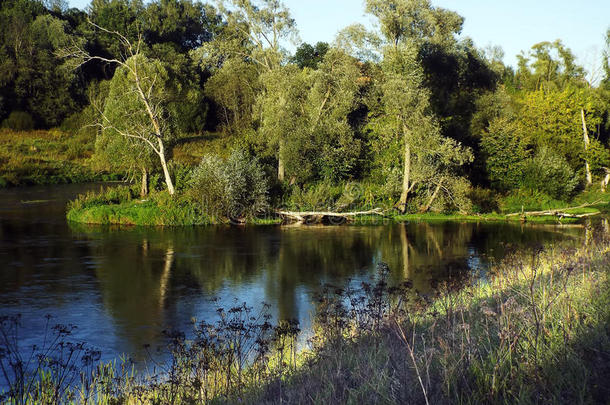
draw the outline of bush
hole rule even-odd
[[[190,194],[201,203],[204,208],[212,215],[225,217],[231,219],[241,219],[253,217],[269,208],[268,189],[268,182],[265,173],[258,160],[240,149],[236,149],[225,161],[216,155],[206,155],[193,173],[190,182],[191,187]]]
[[[492,190],[475,187],[470,190],[467,196],[472,203],[472,211],[475,213],[489,213],[498,211],[499,208],[495,193]]]
[[[524,190],[515,190],[499,200],[499,204],[501,211],[505,213],[515,213],[523,211],[532,211],[554,209],[562,208],[567,206],[566,202],[554,199],[548,195],[540,191],[536,190],[522,189]]]
[[[568,200],[573,196],[575,191],[579,184],[579,180],[577,175],[564,158],[548,148],[544,147],[539,150],[536,156],[526,161],[523,174],[522,187],[534,191],[540,191],[557,200]]]
[[[29,131],[34,129],[34,121],[30,114],[26,112],[17,111],[13,111],[2,123],[2,128],[6,128],[11,129],[17,131]]]

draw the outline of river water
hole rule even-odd
[[[190,330],[192,319],[213,320],[218,305],[226,307],[243,302],[256,307],[268,302],[273,319],[298,319],[305,331],[311,323],[314,296],[324,282],[339,285],[371,279],[379,262],[386,262],[391,270],[391,282],[409,279],[420,292],[429,292],[438,281],[467,279],[471,275],[484,277],[490,264],[501,259],[511,249],[567,240],[579,243],[585,234],[582,227],[508,224],[442,223],[436,224],[416,223],[373,226],[295,227],[237,227],[219,226],[175,228],[97,227],[66,223],[65,202],[82,192],[101,187],[97,184],[10,188],[0,191],[0,315],[21,314],[23,328],[19,337],[22,347],[40,343],[46,314],[51,314],[55,321],[76,326],[73,337],[100,349],[105,361],[127,353],[137,360],[146,359],[145,344],[161,345],[163,330]]]

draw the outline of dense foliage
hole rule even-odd
[[[188,193],[197,183],[185,181],[195,169],[196,178],[210,182],[211,176],[262,185],[254,187],[267,193],[244,201],[248,217],[268,206],[263,200],[276,204],[318,206],[328,203],[334,209],[371,207],[394,208],[401,212],[468,212],[497,209],[500,199],[522,195],[538,195],[541,199],[567,202],[584,189],[605,190],[610,178],[610,67],[610,32],[601,59],[602,78],[592,79],[561,40],[539,43],[520,55],[516,69],[503,64],[501,48],[480,49],[469,39],[459,39],[464,19],[453,11],[433,6],[429,0],[366,0],[364,9],[378,24],[373,32],[358,24],[343,29],[334,41],[298,45],[296,23],[287,8],[277,0],[221,0],[214,5],[191,0],[93,0],[86,11],[65,8],[62,1],[6,0],[0,6],[0,126],[18,131],[59,127],[66,132],[95,139],[95,167],[142,176],[141,196],[147,195],[151,176],[160,175],[169,193]],[[228,187],[219,183],[216,199],[207,198],[210,211],[222,206],[227,216]],[[228,172],[234,149],[253,158],[252,165],[242,164],[236,172]],[[351,198],[352,204],[339,204],[341,189],[356,189],[361,195]],[[189,164],[184,175],[174,172],[176,157],[187,155]],[[291,42],[298,46],[292,55],[287,49]],[[488,196],[483,204],[477,196]]]

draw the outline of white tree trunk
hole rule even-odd
[[[168,191],[170,195],[174,195],[175,191],[173,183],[169,172],[165,156],[164,146],[160,136],[158,140],[159,148],[159,156],[164,175],[165,180]]]
[[[605,169],[605,173],[606,173],[601,183],[601,191],[604,192],[605,192],[610,182],[610,169],[606,168]]]
[[[584,150],[587,151],[589,147],[590,143],[590,139],[588,135],[588,132],[586,124],[585,115],[584,109],[581,109],[581,115],[583,131],[584,145]],[[585,160],[586,177],[587,185],[591,185],[593,180],[592,179],[592,174],[590,168],[589,162]]]
[[[399,203],[400,211],[405,214],[406,210],[406,206],[408,199],[410,183],[411,159],[411,150],[410,145],[406,137],[406,132],[405,134],[404,157],[403,180],[402,191]]]
[[[148,171],[146,168],[142,168],[142,170],[141,192],[140,194],[142,198],[147,196],[149,191],[148,188]]]
[[[285,150],[284,141],[280,140],[279,144],[278,159],[278,181],[283,182],[285,178],[284,156],[284,148]]]

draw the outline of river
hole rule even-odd
[[[549,226],[494,223],[417,223],[362,226],[307,227],[253,226],[238,227],[220,226],[173,228],[97,227],[68,223],[65,218],[66,202],[81,192],[100,188],[98,184],[46,186],[0,190],[0,315],[22,314],[22,328],[19,341],[23,348],[41,342],[47,313],[53,316],[53,321],[76,326],[73,337],[100,349],[105,361],[127,353],[137,360],[147,359],[145,344],[162,345],[164,330],[190,330],[192,319],[213,320],[218,305],[226,307],[243,302],[256,307],[266,301],[274,319],[298,319],[306,331],[311,323],[314,296],[324,282],[339,285],[367,280],[375,273],[377,263],[385,262],[390,266],[392,283],[410,279],[417,290],[427,293],[441,280],[467,280],[472,275],[484,278],[489,265],[513,249],[566,240],[581,243],[585,229],[577,226]]]

